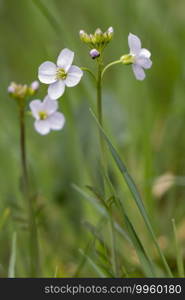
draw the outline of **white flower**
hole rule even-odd
[[[151,68],[152,64],[152,62],[150,59],[151,54],[147,49],[143,48],[141,48],[141,42],[139,38],[137,36],[130,33],[128,37],[128,42],[130,50],[130,54],[132,57],[132,68],[137,80],[142,80],[145,78],[145,74],[144,69],[148,69]]]
[[[57,60],[57,64],[55,64],[49,61],[44,62],[39,68],[38,75],[39,79],[42,83],[49,84],[48,93],[51,99],[55,100],[61,97],[63,94],[65,90],[65,86],[72,87],[77,85],[80,81],[83,74],[83,71],[78,67],[72,64],[74,57],[74,52],[68,49],[63,49],[59,55]]]
[[[58,106],[58,104],[56,100],[51,100],[49,96],[46,96],[43,102],[40,100],[34,100],[29,104],[33,117],[35,118],[35,122],[34,124],[36,131],[42,135],[46,135],[47,134],[52,130],[59,130],[63,128],[65,122],[65,118],[63,114],[59,112],[57,112]]]

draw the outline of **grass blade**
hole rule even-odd
[[[144,272],[147,277],[156,277],[156,273],[153,262],[147,254],[143,246],[141,241],[134,228],[125,211],[125,209],[122,203],[117,195],[113,185],[112,184],[108,176],[106,174],[105,178],[113,195],[114,195],[115,201],[116,204],[122,215],[124,221],[125,221],[128,231],[130,234],[131,241],[132,245],[135,249],[139,259]]]
[[[136,251],[142,267],[145,274],[149,277],[156,277],[155,270],[153,264],[151,260],[146,253],[142,244],[129,219],[123,210],[123,207],[120,207],[123,217],[125,221],[130,234],[130,236],[123,230],[119,224],[114,221],[114,228],[125,238],[126,236],[126,240],[134,247]],[[79,187],[73,184],[73,187],[83,196],[95,205],[95,206],[102,215],[107,217],[108,218],[110,217],[108,213],[105,208],[100,205],[99,204],[95,199],[91,197]]]
[[[109,217],[107,212],[105,208],[98,203],[95,198],[92,197],[78,186],[76,184],[72,184],[73,188],[77,191],[95,207],[99,213],[100,213],[104,216]],[[114,221],[114,226],[117,231],[127,242],[131,243],[131,241],[128,235],[117,222]]]
[[[0,218],[0,231],[2,229],[7,220],[10,215],[10,209],[8,208],[6,208]]]
[[[172,219],[173,233],[174,233],[175,245],[176,254],[177,264],[178,273],[179,277],[180,277],[184,278],[185,274],[184,273],[184,268],[183,259],[179,244],[178,243],[176,231],[176,226],[175,221],[176,220]]]
[[[92,115],[94,118],[106,142],[114,160],[124,179],[131,193],[140,212],[143,218],[147,228],[151,236],[160,256],[167,273],[169,277],[173,277],[173,276],[166,260],[159,246],[154,232],[152,227],[147,213],[144,206],[139,192],[136,186],[125,165],[114,147],[105,133],[102,127],[99,123],[95,115],[92,110],[90,110]]]
[[[134,228],[127,215],[125,215],[125,222],[131,237],[133,245],[136,251],[142,267],[143,267],[144,272],[147,277],[156,277],[156,275],[154,267],[152,262],[146,253],[144,248]]]
[[[16,232],[14,232],[12,240],[12,244],[11,255],[9,265],[8,274],[8,278],[15,278],[15,272],[16,256],[16,242],[17,238],[16,236]]]
[[[59,23],[57,22],[55,18],[48,9],[47,6],[44,5],[41,0],[32,0],[35,5],[41,12],[45,17],[51,25],[56,33],[59,34],[61,34],[61,27]]]
[[[84,253],[82,249],[79,249],[79,252],[83,255],[94,270],[98,275],[100,278],[106,278],[106,275],[101,271],[99,267],[88,255]]]

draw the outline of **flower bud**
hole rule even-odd
[[[92,49],[89,54],[91,54],[89,55],[93,58],[91,59],[95,59],[100,56],[100,52],[96,49]]]
[[[80,38],[83,42],[85,35],[85,31],[84,30],[80,30],[79,33]]]
[[[114,32],[113,27],[109,27],[107,31],[103,33],[101,29],[99,28],[96,29],[94,33],[95,34],[90,34],[88,35],[84,30],[80,30],[79,35],[80,35],[80,39],[87,44],[90,48],[94,48],[101,53],[110,41],[112,39],[113,35]]]
[[[12,82],[8,87],[8,93],[13,94],[15,91],[15,83]]]
[[[39,82],[37,81],[35,81],[31,83],[31,89],[33,89],[35,91],[39,89]]]
[[[29,87],[27,84],[18,84],[14,82],[11,83],[8,87],[8,92],[12,97],[13,98],[17,100],[21,103],[25,103],[24,102],[28,96],[33,96],[35,94],[39,87],[39,85],[38,81],[33,81]]]
[[[89,42],[90,44],[90,37],[84,30],[80,30],[79,34],[80,38],[83,42],[88,44]]]
[[[107,31],[108,40],[109,42],[112,38],[114,33],[114,31],[113,27],[109,27]]]
[[[27,93],[29,96],[33,96],[37,91],[39,88],[39,82],[37,81],[35,81],[31,83],[30,87],[28,87]]]
[[[85,31],[84,30],[80,30],[79,33],[80,37],[84,35],[85,33]]]
[[[18,99],[23,99],[27,96],[28,92],[28,88],[29,89],[27,85],[15,84],[17,83],[12,82],[8,88],[8,91],[13,98]]]
[[[103,32],[102,31],[100,28],[97,28],[95,31],[95,35],[97,36],[101,36]]]
[[[103,40],[103,33],[99,27],[98,30],[97,28],[94,34],[94,43],[97,44],[101,43]]]
[[[108,34],[113,34],[114,32],[114,31],[113,27],[109,27],[107,31]]]

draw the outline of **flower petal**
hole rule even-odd
[[[56,82],[51,84],[48,89],[48,93],[49,97],[53,100],[55,100],[61,97],[63,94],[65,90],[65,84],[63,80],[59,80]]]
[[[43,108],[45,112],[49,115],[54,113],[58,108],[58,103],[57,101],[52,99],[47,95],[44,99],[43,104]]]
[[[39,80],[43,83],[48,84],[54,83],[56,80],[56,72],[57,68],[55,64],[51,62],[47,61],[45,62],[44,63],[40,65],[38,73]]]
[[[29,105],[29,106],[31,110],[32,114],[36,120],[39,120],[39,111],[41,111],[43,106],[43,103],[39,100],[33,100]]]
[[[142,48],[139,54],[139,55],[144,56],[148,58],[152,57],[151,56],[151,54],[149,50],[144,48]]]
[[[130,47],[130,52],[133,54],[138,54],[141,49],[141,42],[139,38],[137,36],[130,33],[129,34],[128,39],[129,49]]]
[[[81,79],[81,78],[83,75],[83,71],[78,67],[74,65],[72,66],[71,66],[68,72],[67,78],[66,78],[65,82],[68,87],[72,87],[78,84]]]
[[[142,67],[136,64],[133,64],[132,67],[133,71],[135,75],[136,79],[140,80],[144,80],[145,76],[145,73]]]
[[[48,120],[36,120],[34,124],[34,126],[37,132],[41,134],[41,135],[45,135],[49,133],[50,131],[50,122],[49,124]]]
[[[146,69],[147,69],[151,68],[152,64],[152,62],[149,58],[142,56],[138,56],[136,59],[136,64],[137,64],[142,67]]]
[[[53,113],[50,117],[49,115],[48,121],[50,125],[50,128],[54,130],[58,130],[62,129],[65,123],[65,118],[63,114],[59,112],[57,112]]]
[[[66,48],[62,50],[59,55],[57,61],[57,66],[61,68],[65,68],[64,69],[67,73],[72,64],[74,57],[74,52],[73,52],[70,50]]]

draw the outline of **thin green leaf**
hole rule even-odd
[[[128,220],[127,224],[127,228],[128,228],[130,233],[130,237],[128,237],[128,234],[123,230],[119,224],[114,222],[114,226],[117,231],[122,235],[123,235],[125,239],[125,235],[127,236],[127,240],[135,248],[142,266],[145,273],[149,277],[154,276],[155,278],[155,270],[153,266],[151,261],[144,250],[144,248],[132,225],[130,221]],[[73,187],[79,192],[87,199],[91,199],[92,202],[98,210],[103,216],[107,216],[107,218],[109,218],[109,214],[107,212],[104,208],[105,207],[100,206],[95,199],[91,197],[79,187],[73,184]],[[125,221],[125,212],[123,212],[123,208],[121,206],[121,211],[123,215]]]
[[[152,227],[147,213],[144,206],[139,192],[136,186],[125,165],[114,147],[105,133],[102,127],[99,123],[95,115],[92,110],[90,110],[92,115],[96,122],[106,142],[114,160],[124,179],[131,193],[140,212],[145,222],[147,228],[151,236],[160,256],[167,273],[169,277],[173,277],[173,276],[167,262],[165,257],[162,252],[159,246],[154,232]]]
[[[93,197],[92,197],[78,186],[76,184],[72,184],[73,188],[77,191],[95,207],[99,213],[100,213],[108,218],[109,216],[105,208],[99,204],[97,200]],[[128,235],[117,222],[114,221],[114,226],[117,231],[127,242],[131,243],[131,241]]]
[[[15,278],[15,273],[16,257],[16,242],[17,238],[16,236],[16,232],[14,232],[13,235],[12,242],[12,246],[10,259],[8,273],[8,278]]]
[[[146,276],[149,277],[156,277],[155,269],[154,268],[153,264],[150,259],[146,253],[144,248],[134,228],[127,215],[125,215],[125,222],[127,226],[129,232],[132,239],[132,242],[135,249],[139,258],[142,267]]]
[[[83,268],[86,262],[86,256],[83,255],[82,259],[73,275],[73,278],[78,278],[80,275],[81,271]],[[91,249],[94,245],[95,239],[92,240],[94,241],[90,240],[88,243],[84,252],[87,256],[87,253],[89,253]]]
[[[145,251],[141,241],[140,240],[130,220],[125,211],[125,209],[122,202],[120,200],[115,191],[114,187],[111,182],[108,176],[106,174],[105,177],[107,184],[108,184],[111,191],[114,196],[115,200],[114,200],[116,204],[122,215],[123,219],[125,222],[129,232],[133,247],[135,248],[137,254],[144,272],[148,277],[156,277],[156,273],[153,262],[152,261]]]
[[[10,210],[11,209],[7,208],[3,211],[3,213],[0,218],[0,231],[2,229],[7,220],[10,215]]]
[[[177,265],[178,273],[179,277],[180,277],[184,278],[185,274],[184,273],[184,268],[183,259],[181,251],[177,238],[176,227],[175,221],[176,220],[172,219],[172,223],[174,236],[175,244],[175,249],[176,255]]]
[[[105,278],[106,276],[106,274],[104,274],[97,264],[86,254],[84,253],[82,249],[79,249],[79,252],[83,255],[94,270],[98,275],[100,278]]]
[[[56,266],[55,271],[54,278],[58,278],[59,276],[59,268],[60,267]]]
[[[48,9],[46,5],[45,7],[45,3],[44,5],[41,0],[32,0],[36,7],[38,8],[48,21],[56,32],[57,34],[61,34],[61,28],[60,24],[56,21],[56,19],[51,13]]]

